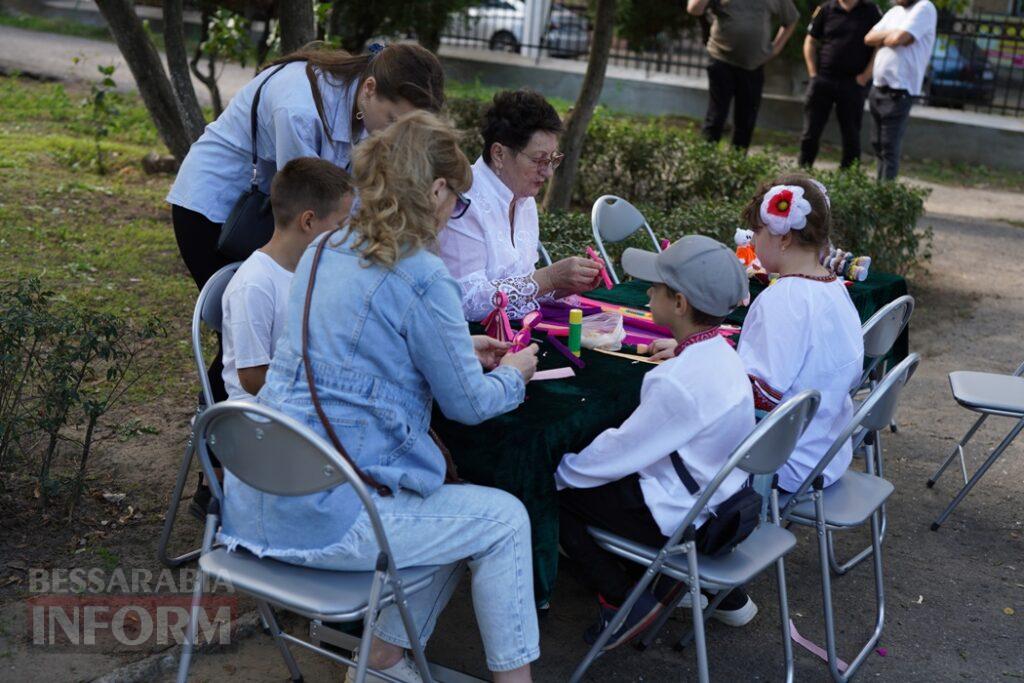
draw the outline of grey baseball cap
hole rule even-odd
[[[694,308],[713,316],[725,316],[738,306],[748,295],[748,280],[745,269],[731,249],[711,238],[700,235],[690,235],[682,238],[659,254],[633,248],[626,249],[622,256],[621,262],[624,269],[629,275],[642,280],[664,284],[676,291],[682,293]]]

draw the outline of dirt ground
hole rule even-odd
[[[1024,511],[1019,501],[1024,478],[1024,439],[1013,447],[937,534],[927,527],[956,491],[959,474],[954,467],[933,491],[923,484],[973,418],[950,399],[946,374],[961,367],[1009,373],[1020,361],[1024,299],[1024,230],[1009,224],[930,214],[922,222],[935,228],[935,254],[929,275],[916,278],[911,289],[919,304],[912,325],[911,348],[922,355],[923,362],[904,395],[899,434],[886,435],[887,473],[897,488],[889,507],[891,531],[885,545],[887,612],[882,642],[887,656],[871,655],[860,676],[906,681],[1024,679]],[[0,563],[0,680],[45,679],[53,682],[90,680],[149,653],[112,649],[97,653],[30,647],[26,641],[27,567],[98,566],[160,570],[154,553],[166,499],[179,460],[189,414],[188,402],[168,397],[153,403],[140,419],[159,433],[141,434],[99,456],[92,491],[125,493],[121,503],[89,498],[85,524],[66,531],[57,524],[41,527],[15,516],[2,522],[4,556]],[[739,630],[712,623],[708,632],[712,677],[717,680],[778,680],[781,652],[774,581],[765,576],[749,588],[762,610],[753,623]],[[586,650],[579,634],[593,616],[592,600],[570,578],[562,576],[541,629],[543,656],[534,669],[536,681],[564,681]],[[681,611],[665,632],[663,642],[643,655],[627,647],[604,658],[591,669],[590,681],[662,681],[692,678],[695,670],[692,652],[677,654],[668,645],[686,629],[689,612]],[[193,669],[195,680],[285,681],[287,674],[270,640],[258,633],[226,649],[200,657]],[[465,584],[442,618],[428,653],[436,661],[481,676],[485,675],[482,652]],[[821,644],[820,589],[813,536],[804,530],[787,564],[791,613],[801,634]],[[842,654],[851,656],[873,620],[870,568],[865,565],[834,583]],[[316,657],[299,655],[307,681],[342,680],[342,669]],[[995,420],[976,438],[969,458],[975,465],[1009,428],[1005,420]],[[799,680],[826,680],[826,666],[807,652],[796,649]],[[179,547],[196,541],[199,525],[183,515],[177,535]],[[840,547],[856,549],[867,541],[859,532]]]

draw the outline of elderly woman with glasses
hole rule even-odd
[[[558,298],[592,289],[600,278],[599,270],[593,261],[580,257],[571,257],[538,269],[539,225],[535,198],[564,157],[557,150],[562,123],[555,109],[537,92],[522,90],[498,92],[485,116],[482,132],[484,144],[482,156],[472,165],[473,183],[465,198],[469,201],[439,236],[440,255],[462,290],[463,310],[468,321],[480,321],[494,308],[497,292],[507,296],[507,312],[510,318],[517,319],[538,308],[542,300]]]

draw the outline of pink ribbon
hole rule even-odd
[[[827,652],[821,647],[799,634],[794,623],[791,619],[789,623],[790,629],[790,636],[793,641],[821,659],[827,662],[828,658]],[[837,668],[841,673],[846,671],[848,667],[847,663],[841,659],[837,659]]]
[[[606,265],[602,257],[589,245],[586,249],[587,256],[599,266],[600,270],[600,276],[606,289],[613,289],[613,284],[607,271]]]
[[[506,310],[508,303],[508,296],[504,292],[498,291],[492,296],[492,302],[495,306],[494,310],[486,316],[482,322],[486,332],[490,336],[500,341],[512,341],[513,337],[513,331]]]

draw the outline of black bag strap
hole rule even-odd
[[[269,74],[260,84],[257,88],[252,102],[250,115],[251,119],[252,164],[252,174],[251,185],[253,189],[257,189],[257,170],[258,166],[257,147],[258,119],[258,106],[260,101],[262,89],[270,79],[289,64],[285,63],[280,65]]]
[[[676,472],[687,491],[692,495],[696,495],[700,491],[700,487],[692,475],[679,454],[677,450],[670,455],[671,462]]]

